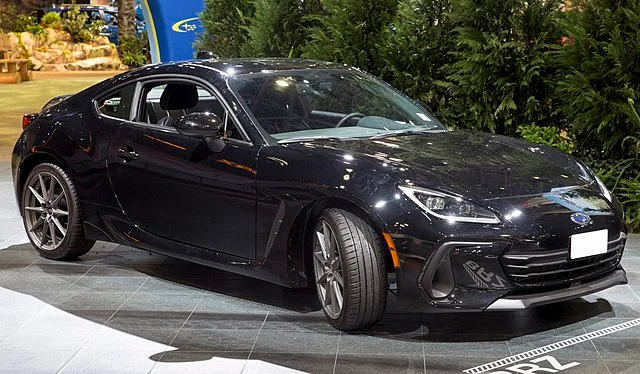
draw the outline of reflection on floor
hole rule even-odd
[[[92,252],[75,262],[59,263],[40,258],[27,242],[18,216],[9,181],[8,165],[0,163],[0,372],[25,373],[151,372],[280,373],[299,371],[318,373],[391,373],[458,372],[543,346],[640,317],[640,236],[632,236],[623,262],[632,283],[580,299],[516,313],[432,314],[396,314],[391,304],[382,324],[358,334],[339,333],[326,324],[313,293],[286,290],[282,287],[126,247],[99,242]],[[495,369],[513,373],[537,367],[576,373],[640,372],[640,327],[635,327],[566,347],[553,352]]]

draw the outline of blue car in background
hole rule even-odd
[[[49,12],[54,12],[58,13],[62,16],[74,6],[79,8],[80,12],[88,15],[87,23],[100,20],[104,22],[104,26],[101,32],[101,34],[107,37],[114,44],[118,45],[118,8],[113,6],[88,5],[82,4],[63,4],[55,6],[41,9],[36,13],[39,19],[45,14]],[[143,37],[146,33],[146,25],[139,6],[136,6],[136,33],[138,37]]]

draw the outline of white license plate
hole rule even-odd
[[[606,253],[608,244],[608,229],[572,235],[570,238],[570,251],[571,259],[575,259]]]

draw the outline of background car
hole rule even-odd
[[[512,138],[469,131],[449,131],[428,110],[385,83],[357,69],[323,62],[285,59],[239,60],[196,60],[150,66],[126,72],[75,95],[56,98],[39,113],[24,117],[24,131],[14,148],[12,162],[15,191],[30,241],[43,257],[62,260],[78,257],[89,251],[96,240],[111,241],[209,265],[294,288],[315,286],[327,321],[340,330],[356,330],[375,324],[385,312],[388,289],[396,294],[399,309],[430,312],[520,309],[573,298],[628,282],[620,263],[626,239],[620,206],[594,174],[581,161],[547,147]]]

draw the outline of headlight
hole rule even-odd
[[[610,202],[612,202],[612,196],[610,192],[604,184],[595,173],[593,173],[595,180],[599,187],[602,193],[606,199]]]
[[[461,198],[443,193],[426,189],[400,186],[399,188],[414,202],[424,210],[433,216],[455,222],[465,222],[476,223],[493,224],[501,222],[495,214],[484,208],[471,203]]]

